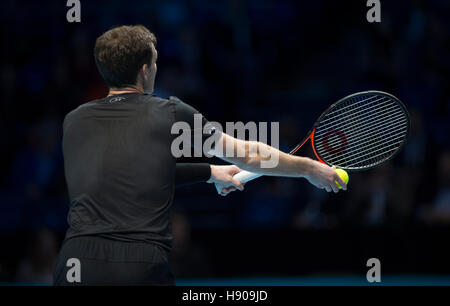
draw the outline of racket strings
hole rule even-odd
[[[366,109],[366,110],[374,107],[378,107],[376,103],[386,98],[387,97],[384,97],[370,101],[368,100],[373,99],[373,97],[372,97],[353,103],[349,101],[344,102],[346,106],[341,109],[331,112],[326,114],[321,122],[323,124],[328,121],[341,119],[345,119],[344,118],[338,116],[349,114],[347,115],[353,115],[355,111],[359,108],[360,109]],[[353,107],[353,109],[348,109],[346,112],[342,111],[343,109],[350,108],[348,107]],[[359,103],[364,103],[362,102],[366,102],[367,103],[362,105]],[[369,108],[368,105],[372,105]]]
[[[350,124],[344,125],[338,130],[343,133],[347,136],[347,137],[358,133],[361,132],[358,128],[363,128],[366,123],[363,121],[372,119],[373,117],[368,116],[368,117],[355,120],[355,122]],[[383,115],[392,115],[392,117],[388,123],[392,124],[393,119],[394,120],[400,120],[404,119],[404,115],[402,114],[398,114],[397,110],[393,109],[391,109],[384,113]],[[383,118],[377,118],[371,123],[374,124],[381,124],[386,123],[386,120]],[[326,132],[321,132],[325,130],[320,131],[317,136],[322,136],[334,130],[331,128]]]
[[[356,157],[348,161],[347,162],[348,165],[353,165],[351,167],[357,168],[360,167],[369,167],[373,165],[379,164],[379,159],[384,160],[386,156],[387,157],[391,156],[392,153],[396,150],[397,150],[397,147],[400,142],[392,145],[394,145],[394,147],[393,148],[385,147],[379,150],[383,150],[383,152],[364,159],[361,159],[361,157]],[[354,164],[351,164],[351,162],[354,162]]]
[[[375,140],[375,137],[380,137],[380,135],[371,137],[370,132],[366,132],[366,133],[361,135],[353,133],[354,135],[353,137],[345,139],[349,142],[355,141],[355,144],[360,144],[364,141],[366,140],[361,137],[369,137],[368,141],[369,140]],[[336,153],[340,150],[338,146],[342,143],[340,139],[333,139],[332,141],[328,141],[329,146],[333,148],[332,150],[328,149],[329,154],[330,153]],[[385,126],[390,124],[391,123],[387,123],[379,128],[386,128],[385,133],[388,133],[398,129],[398,126]],[[323,144],[320,143],[315,146],[318,148],[325,149]],[[407,123],[405,119],[403,122],[405,124],[405,128]],[[345,155],[341,156],[342,157]]]
[[[330,116],[334,114],[350,107],[353,107],[361,103],[367,102],[367,101],[371,99],[375,99],[380,97],[380,95],[366,94],[360,94],[360,95],[353,97],[347,98],[345,101],[341,102],[341,104],[339,108],[337,108],[333,111],[328,112],[327,115],[331,115]],[[384,95],[383,98],[385,97]]]
[[[408,128],[408,120],[406,112],[399,102],[389,96],[377,94],[366,94],[350,98],[335,105],[329,113],[325,114],[315,128],[314,145],[319,156],[329,164],[349,169],[363,168],[378,164],[389,158],[404,142]]]
[[[375,104],[370,107],[366,108],[361,107],[357,108],[356,108],[352,111],[347,111],[345,116],[340,117],[336,116],[335,118],[326,116],[324,117],[328,117],[328,119],[320,122],[324,129],[331,126],[338,124],[343,124],[348,123],[348,125],[353,125],[353,123],[349,121],[349,119],[353,119],[355,117],[355,113],[359,112],[357,113],[360,115],[373,115],[372,111],[375,109],[379,112],[384,110],[392,106],[387,103],[389,101],[380,101],[383,99],[380,99],[375,101],[380,103],[379,104]],[[334,120],[327,123],[325,125],[324,122],[330,120]],[[342,114],[337,114],[340,115]]]
[[[385,154],[389,155],[390,153],[390,147],[394,145],[394,149],[396,149],[398,144],[399,144],[403,141],[403,137],[398,137],[392,140],[400,140],[392,144],[386,145],[382,147],[375,150],[378,146],[373,146],[368,149],[372,149],[371,154],[372,154],[380,152],[386,152],[376,155],[376,156],[380,156],[381,154]],[[345,159],[345,162],[349,165],[354,162],[356,161],[359,163],[364,163],[364,161],[370,159],[375,156],[370,157],[367,159],[361,159],[368,156],[364,156],[365,152],[366,151],[359,151],[361,152],[356,152],[351,156],[354,158],[349,159]],[[338,158],[330,158],[329,160],[333,165],[335,162],[339,162],[342,157]]]
[[[392,150],[395,150],[397,146],[403,142],[403,135],[396,135],[392,127],[388,130],[384,129],[384,133],[380,133],[371,137],[366,133],[359,136],[365,136],[363,140],[362,137],[355,141],[354,136],[350,141],[350,148],[344,147],[343,154],[335,154],[337,153],[342,153],[328,150],[328,152],[334,155],[329,157],[329,162],[335,164],[337,163],[344,164],[348,167],[354,165],[355,162],[359,162],[358,166],[364,166],[364,162],[369,161],[375,163],[378,161],[374,158],[381,158],[384,151],[386,156],[390,155]],[[390,139],[390,142],[386,143],[385,139]]]
[[[378,124],[377,128],[384,127],[385,130],[391,128],[396,123],[394,120],[404,121],[404,115],[398,113],[398,110],[394,107],[390,107],[386,108],[380,108],[385,111],[379,114],[379,118],[374,118],[373,114],[369,113],[363,114],[356,120],[349,120],[349,123],[345,124],[338,122],[332,127],[330,126],[321,127],[319,131],[315,132],[318,137],[323,136],[333,130],[332,128],[339,127],[339,132],[344,134],[347,140],[350,141],[356,138],[360,138],[363,136],[369,136],[373,131],[370,129],[364,128],[367,124],[367,120],[373,120],[370,122],[372,126]],[[385,115],[392,115],[387,122],[386,120]],[[333,144],[333,142],[337,142],[340,140],[334,140],[329,144]],[[330,128],[327,133],[327,128]]]
[[[369,117],[363,119],[365,120],[359,120],[358,124],[352,125],[348,128],[343,127],[339,129],[339,132],[343,133],[347,140],[351,140],[353,136],[353,138],[361,138],[362,136],[369,135],[373,131],[369,129],[363,129],[364,125],[367,124],[363,121],[373,119]],[[382,127],[386,130],[392,127],[396,127],[396,123],[401,123],[406,121],[403,114],[398,114],[397,110],[393,110],[382,115],[393,115],[388,122],[383,118],[378,118],[373,120],[370,124],[379,124],[378,128]],[[334,130],[332,128],[325,133],[321,132],[321,131],[316,134],[319,136],[324,136]],[[336,142],[339,140],[333,140],[329,143]]]
[[[383,153],[387,157],[391,155],[391,151],[396,150],[399,145],[404,141],[403,134],[397,137],[391,138],[391,142],[387,144],[383,144],[385,135],[381,135],[376,139],[372,139],[368,142],[363,143],[360,148],[350,149],[346,154],[342,154],[339,156],[335,155],[328,158],[329,163],[334,164],[344,165],[346,167],[358,167],[369,166],[364,164],[367,160],[374,164],[381,161],[375,159],[380,157],[383,158]]]

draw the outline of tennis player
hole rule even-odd
[[[262,143],[239,140],[219,131],[218,141],[227,149],[245,151],[244,157],[220,157],[238,166],[217,166],[206,164],[177,164],[171,152],[171,144],[176,135],[171,135],[171,127],[175,122],[184,121],[193,126],[194,114],[200,113],[174,96],[166,100],[152,95],[157,68],[156,38],[146,27],[140,26],[122,26],[111,29],[97,39],[94,50],[96,64],[109,89],[107,97],[83,104],[66,116],[63,125],[63,148],[65,173],[70,199],[68,218],[69,227],[54,269],[54,285],[173,285],[175,281],[168,262],[168,256],[172,246],[171,219],[170,213],[175,186],[201,182],[215,183],[222,196],[244,186],[232,177],[242,169],[267,175],[304,177],[317,187],[330,191],[339,192],[334,180],[346,189],[345,184],[332,168],[308,158],[288,155]],[[273,168],[261,168],[261,160],[273,153],[279,154],[279,164]],[[79,262],[78,271],[73,263],[72,257]],[[249,154],[256,148],[255,157]],[[213,149],[210,153],[222,156]],[[204,125],[209,123],[202,116]]]

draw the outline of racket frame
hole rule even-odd
[[[316,151],[314,135],[315,134],[315,130],[323,117],[333,108],[337,105],[353,97],[366,94],[375,94],[387,96],[397,102],[401,107],[406,116],[407,121],[406,132],[405,137],[402,142],[398,147],[391,155],[390,157],[381,162],[368,167],[354,168],[338,167],[351,172],[363,171],[371,169],[379,166],[393,159],[398,153],[405,144],[409,134],[411,125],[409,113],[405,105],[398,98],[393,95],[386,92],[375,90],[366,91],[354,93],[345,97],[330,105],[317,119],[307,135],[294,149],[289,152],[290,155],[294,155],[308,140],[311,140],[311,146],[313,150],[315,155],[319,162],[332,166],[323,160]]]

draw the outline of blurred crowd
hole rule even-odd
[[[0,4],[1,55],[0,82],[0,137],[0,232],[2,237],[14,237],[19,230],[29,233],[29,246],[17,259],[12,272],[0,264],[0,280],[47,282],[51,277],[51,267],[66,227],[66,215],[69,204],[65,182],[61,146],[61,126],[64,115],[84,102],[106,95],[106,88],[95,68],[92,52],[96,37],[116,24],[144,24],[157,35],[159,56],[155,94],[165,97],[175,95],[198,109],[211,121],[280,121],[281,150],[287,151],[304,136],[315,119],[329,104],[353,92],[371,89],[383,90],[394,94],[407,105],[411,116],[411,131],[407,144],[397,158],[382,167],[367,172],[350,173],[349,191],[336,195],[324,193],[301,180],[266,178],[247,184],[245,191],[220,199],[209,184],[177,189],[175,200],[174,234],[175,238],[174,265],[177,275],[189,276],[202,274],[197,267],[194,272],[185,270],[202,263],[207,275],[207,255],[189,238],[190,228],[248,228],[331,229],[351,225],[363,227],[397,227],[419,224],[432,227],[450,224],[450,61],[450,22],[447,16],[450,6],[446,1],[411,1],[407,3],[384,3],[381,24],[369,24],[365,19],[366,8],[362,1],[315,1],[301,2],[284,0],[222,1],[135,1],[131,4],[121,1],[82,2],[82,23],[70,24],[65,21],[66,8],[61,1],[21,2],[6,0]]]

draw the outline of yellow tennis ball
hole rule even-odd
[[[349,180],[349,176],[348,174],[345,170],[341,169],[335,169],[335,170],[342,180],[343,180],[347,185]],[[339,188],[339,189],[343,189],[342,188],[336,180],[335,182],[336,184]]]

